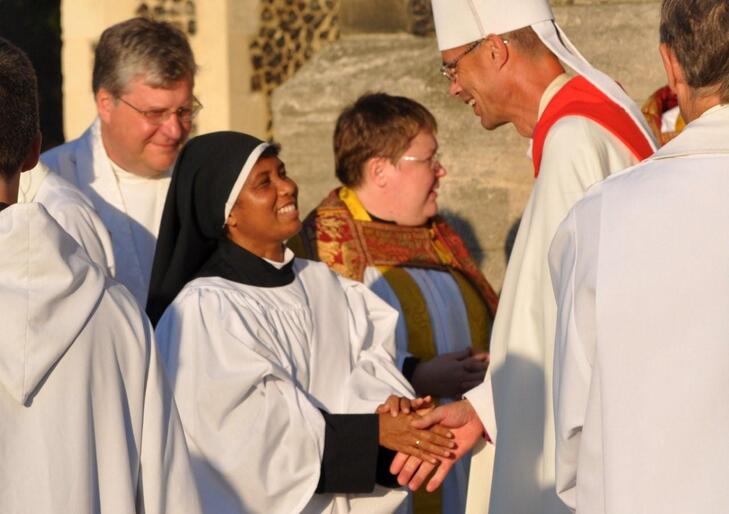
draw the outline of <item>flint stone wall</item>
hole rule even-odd
[[[501,288],[509,249],[533,183],[533,167],[527,156],[528,141],[518,135],[511,125],[489,132],[484,130],[470,108],[447,94],[447,82],[438,73],[440,58],[434,37],[419,37],[406,34],[345,34],[340,40],[326,48],[273,94],[273,136],[283,147],[282,156],[290,173],[300,184],[300,212],[307,214],[337,182],[334,176],[331,140],[335,120],[340,110],[365,92],[381,91],[412,97],[430,109],[438,120],[442,161],[449,174],[442,180],[439,192],[439,208],[456,226],[479,261],[487,277],[497,289]],[[555,7],[555,16],[566,33],[592,63],[618,80],[639,104],[665,81],[657,49],[660,3],[638,1],[619,4],[567,5]]]

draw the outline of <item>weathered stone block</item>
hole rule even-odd
[[[427,106],[438,119],[441,151],[448,174],[441,183],[439,202],[442,210],[454,219],[474,251],[483,255],[482,268],[495,287],[500,288],[506,263],[505,248],[527,200],[533,183],[533,169],[527,154],[528,142],[509,126],[490,132],[484,130],[470,108],[447,95],[447,82],[438,73],[440,59],[434,38],[422,38],[401,34],[351,35],[325,49],[276,92],[273,98],[274,136],[283,146],[282,155],[292,176],[300,183],[300,209],[306,214],[337,182],[334,176],[331,140],[335,119],[342,108],[366,91],[380,91],[412,97]],[[665,82],[657,50],[659,2],[557,7],[555,13],[561,26],[588,59],[618,80],[639,103]]]
[[[342,33],[372,33],[408,31],[410,21],[409,10],[410,0],[342,0],[340,10],[340,20]]]
[[[429,0],[341,0],[340,15],[341,30],[343,34],[403,32],[421,35],[432,33],[433,29],[432,11]]]

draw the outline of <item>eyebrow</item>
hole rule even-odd
[[[172,109],[178,110],[181,109],[187,109],[191,108],[194,104],[194,100],[192,100],[188,103],[184,103],[176,107],[164,107],[157,105],[152,104],[152,105],[143,109],[143,110],[148,111],[164,111]]]
[[[282,161],[278,166],[268,167],[263,168],[253,172],[252,177],[256,178],[264,174],[269,174],[271,173],[280,171],[281,169],[285,169],[285,165]]]

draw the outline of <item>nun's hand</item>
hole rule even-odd
[[[441,459],[439,465],[401,452],[394,458],[390,468],[391,473],[398,475],[398,483],[403,486],[407,485],[412,491],[416,490],[427,481],[426,491],[432,492],[440,486],[454,463],[470,450],[480,439],[490,440],[484,429],[483,425],[475,411],[468,401],[464,400],[439,407],[423,417],[412,422],[417,427],[424,428],[430,426],[445,426],[451,429],[457,446],[451,453],[451,458]]]
[[[451,457],[456,444],[452,441],[453,436],[449,430],[437,424],[431,426],[427,429],[417,429],[410,424],[421,416],[413,413],[409,414],[401,413],[394,418],[389,412],[379,413],[379,444],[389,449],[413,456],[435,465],[442,459]]]

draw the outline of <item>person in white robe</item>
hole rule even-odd
[[[412,397],[412,389],[394,365],[394,335],[397,313],[364,286],[338,276],[321,263],[296,259],[283,243],[301,228],[297,206],[297,186],[287,175],[276,147],[245,134],[221,132],[196,137],[185,146],[177,163],[165,209],[155,261],[148,311],[155,325],[161,352],[172,383],[191,453],[205,512],[212,514],[243,513],[319,513],[394,512],[401,508],[408,492],[379,486],[399,487],[387,470],[395,450],[425,457],[426,451],[439,456],[449,455],[452,442],[439,426],[434,432],[411,429],[412,412],[394,417],[388,412],[374,413],[380,403],[392,395]]]
[[[110,235],[88,199],[82,192],[72,184],[56,174],[51,174],[48,169],[43,163],[39,162],[33,169],[21,174],[18,201],[22,203],[36,202],[42,204],[48,212],[75,241],[84,249],[91,259],[105,269],[110,276],[115,276],[115,263]]]
[[[549,245],[558,225],[570,208],[592,184],[649,156],[656,148],[650,130],[637,106],[611,78],[588,64],[554,20],[547,0],[527,0],[516,3],[496,0],[432,0],[438,42],[443,60],[442,72],[450,81],[449,92],[473,108],[483,127],[490,130],[510,122],[522,136],[531,138],[531,153],[536,179],[519,228],[507,269],[492,334],[490,365],[482,385],[464,394],[467,401],[453,404],[436,412],[431,421],[442,420],[451,415],[483,427],[467,432],[477,439],[463,442],[466,447],[479,441],[483,429],[496,446],[488,445],[472,459],[467,512],[499,514],[559,514],[567,511],[554,492],[554,468],[555,450],[552,399],[552,360],[557,307],[551,289],[547,256]],[[421,485],[423,473],[411,479],[411,488]],[[415,463],[409,465],[403,479],[408,479],[415,470]],[[455,416],[455,409],[476,410]],[[565,64],[576,73],[571,77],[565,73]],[[449,468],[442,466],[438,478]],[[440,483],[437,477],[430,488]]]
[[[196,66],[192,52],[185,35],[170,24],[145,18],[134,18],[109,27],[103,32],[95,49],[92,85],[98,116],[81,137],[46,152],[41,157],[42,162],[52,171],[77,187],[89,198],[111,236],[115,266],[115,278],[130,290],[141,306],[145,306],[159,225],[170,180],[171,168],[192,127],[192,120],[201,107],[192,94]]]
[[[0,342],[0,507],[2,513],[145,514],[197,514],[201,512],[182,427],[155,345],[151,325],[125,287],[113,281],[38,203],[16,204],[20,174],[37,164],[40,143],[35,75],[31,64],[22,52],[0,37],[0,194],[0,310],[3,316],[3,336]]]
[[[580,514],[628,513],[664,514],[729,512],[729,493],[725,478],[729,470],[729,376],[725,370],[729,357],[729,243],[727,190],[729,185],[729,43],[725,34],[729,21],[728,0],[691,1],[667,0],[662,4],[660,51],[672,91],[676,92],[686,128],[648,160],[593,187],[563,221],[551,246],[550,261],[554,291],[559,306],[555,350],[556,490],[562,500]]]

